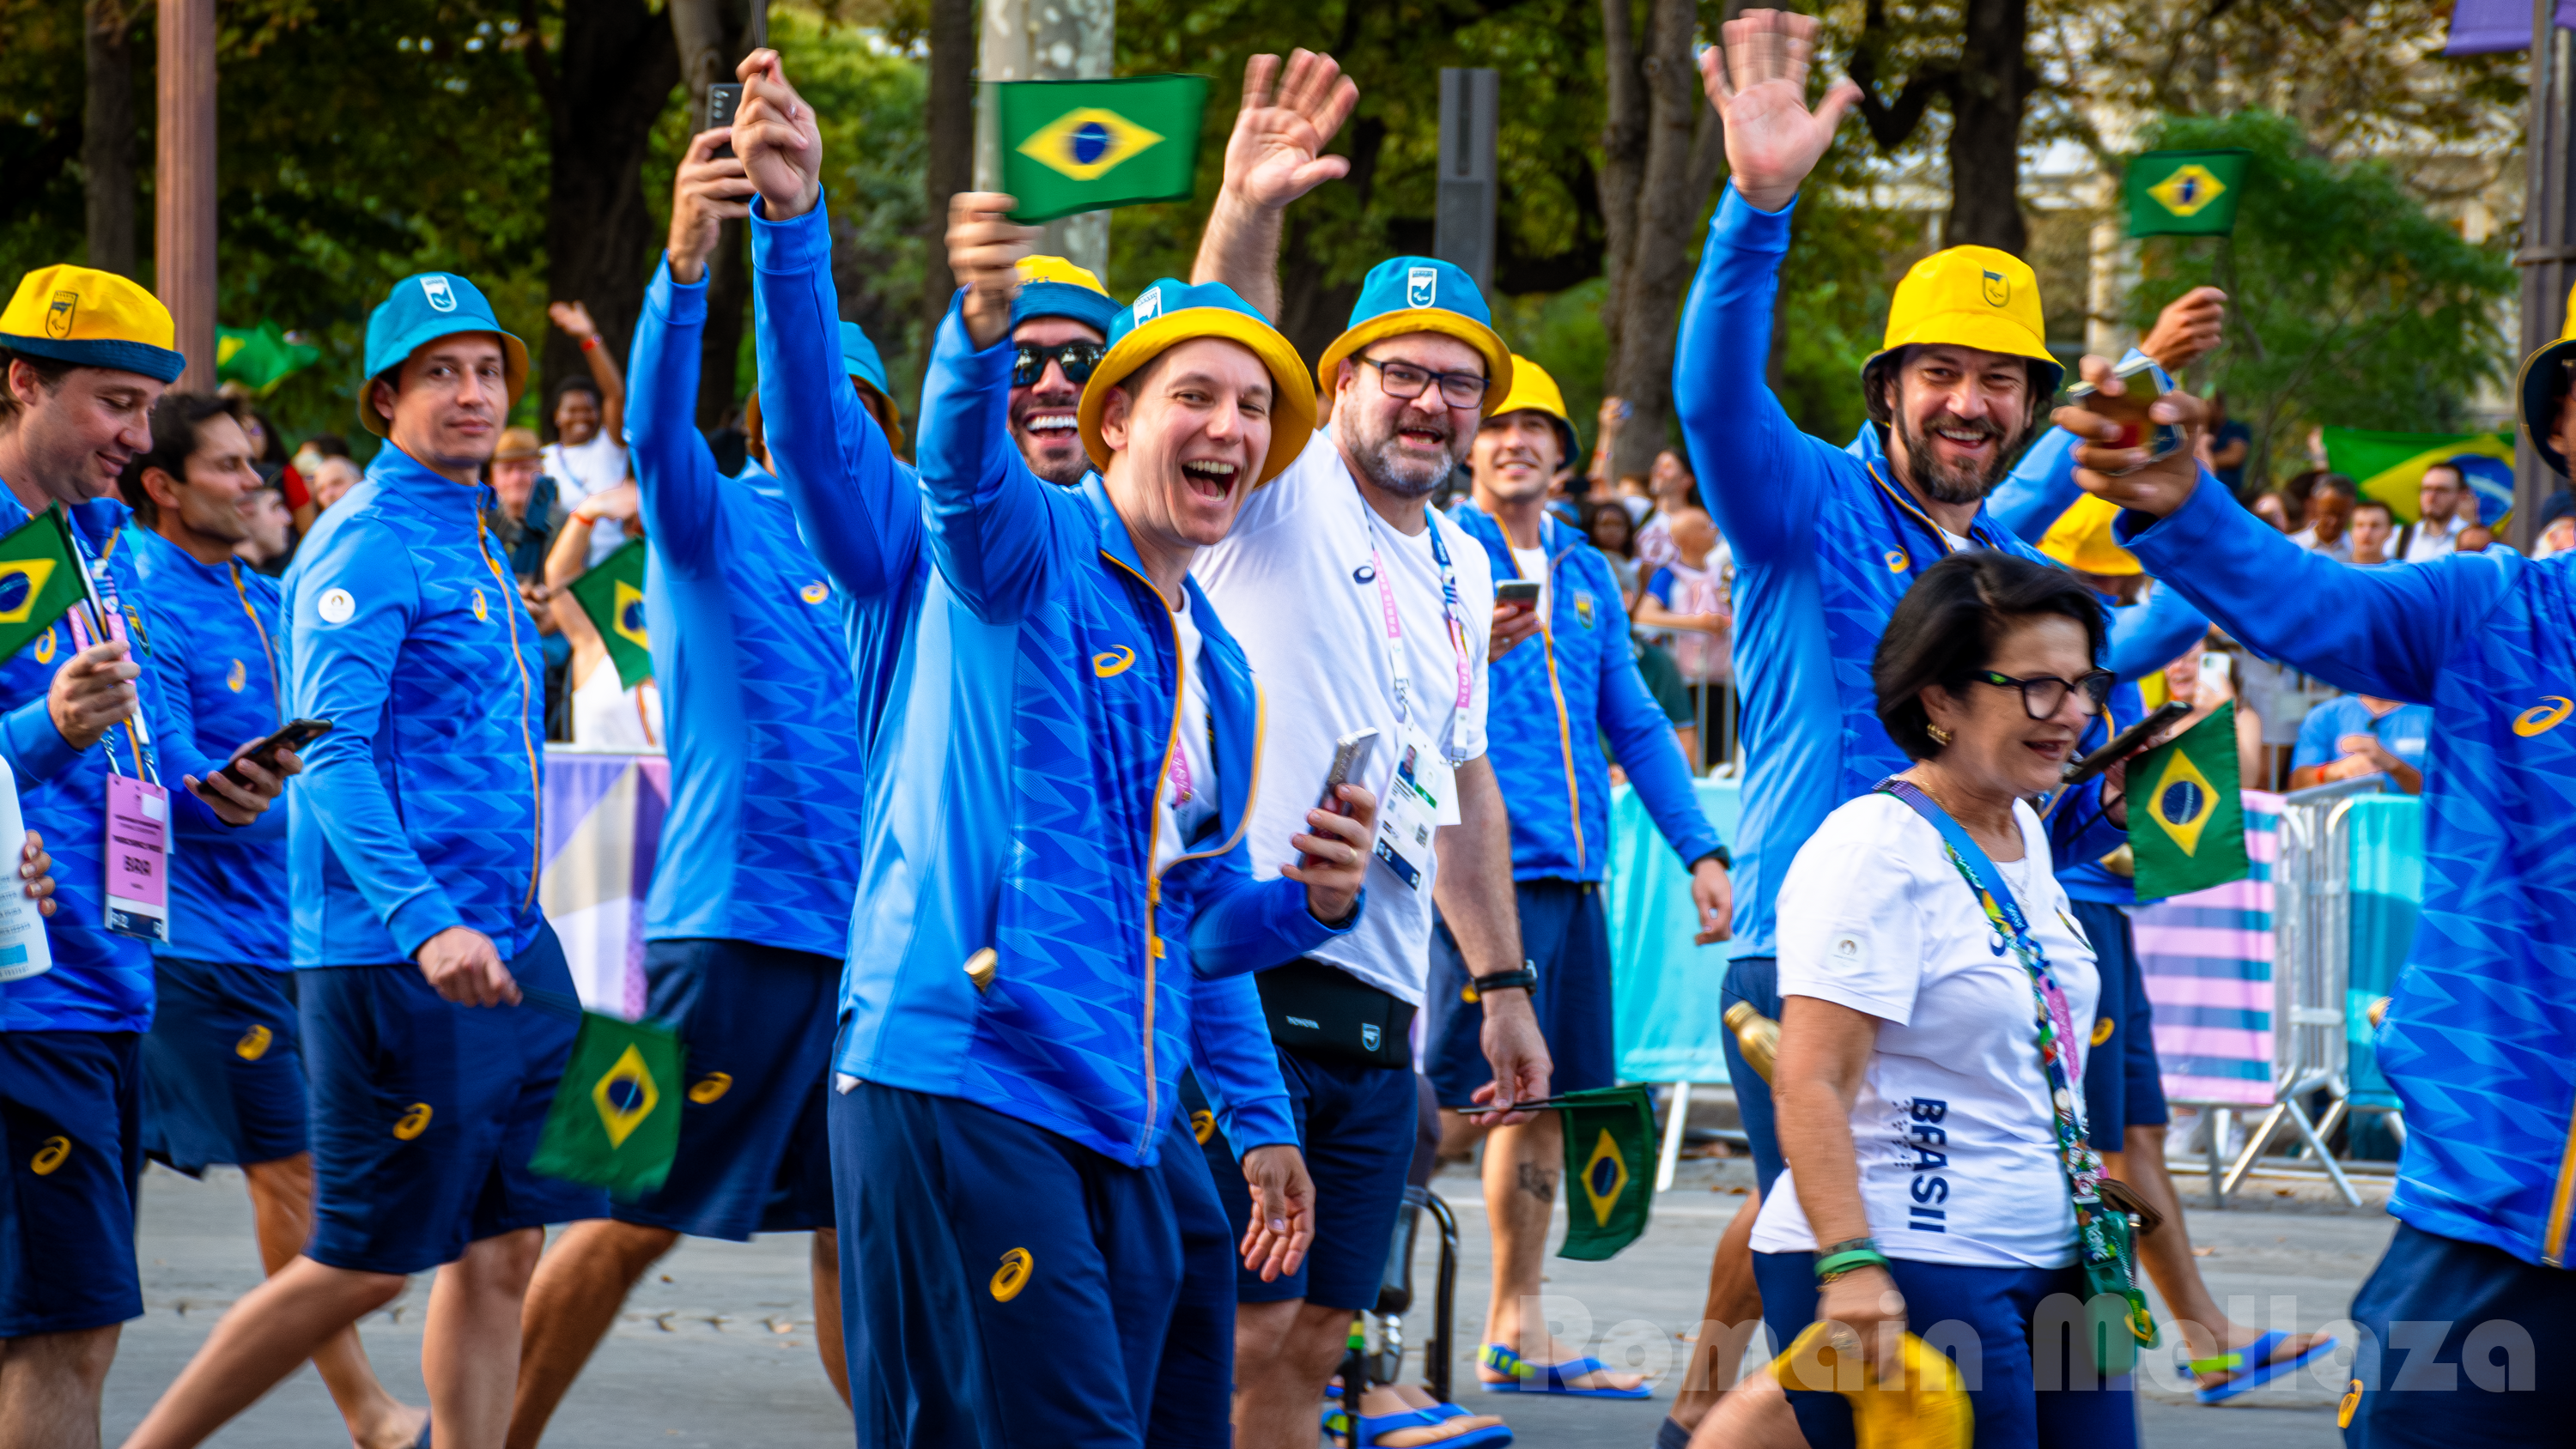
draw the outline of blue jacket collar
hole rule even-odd
[[[1883,446],[1884,430],[1880,424],[1865,421],[1846,451],[1859,460],[1885,506],[1920,525],[1937,541],[1943,532],[1909,491],[1896,481],[1894,467]],[[2003,533],[1982,501],[1966,535],[1972,541],[1990,548],[2003,548]]]
[[[202,580],[230,585],[236,561],[229,556],[222,562],[209,566],[135,518],[124,531],[135,541],[132,546],[140,552],[148,552],[156,568],[182,569]]]
[[[1450,509],[1450,520],[1487,548],[1497,560],[1512,563],[1517,577],[1517,560],[1510,557],[1512,545],[1500,522],[1468,498],[1463,498]],[[1583,538],[1579,533],[1551,514],[1542,513],[1539,533],[1540,545],[1552,566],[1563,559]]]
[[[388,439],[370,463],[364,479],[380,493],[396,495],[434,517],[447,521],[473,523],[482,511],[497,506],[497,496],[487,483],[465,488],[426,467]]]

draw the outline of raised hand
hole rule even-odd
[[[806,213],[819,200],[821,148],[817,115],[786,80],[778,51],[761,47],[744,58],[735,71],[745,90],[732,127],[732,145],[765,205],[764,213],[771,221],[784,221]]]
[[[970,340],[979,351],[992,346],[1008,332],[1011,309],[1019,290],[1017,263],[1030,254],[1039,229],[1010,222],[1009,214],[1018,203],[1008,194],[967,192],[952,196],[947,241],[950,271],[968,292],[961,314]]]
[[[1283,81],[1277,55],[1255,54],[1247,63],[1241,108],[1226,148],[1223,187],[1228,196],[1254,206],[1277,211],[1326,181],[1340,178],[1349,170],[1348,158],[1322,154],[1356,106],[1357,88],[1331,57],[1299,49],[1289,56]]]
[[[2075,480],[2082,489],[2127,509],[2136,509],[2162,518],[2186,502],[2201,480],[2196,444],[2207,417],[2207,405],[2184,390],[2157,397],[2148,410],[2151,421],[2173,424],[2183,429],[2185,445],[2159,461],[2147,462],[2148,448],[2111,446],[2130,432],[2122,423],[2076,404],[2055,409],[2054,423],[2083,439],[2074,450]],[[2080,363],[2083,378],[2109,396],[2125,391],[2109,360],[2087,355]]]
[[[691,142],[676,175],[667,255],[674,281],[693,285],[704,276],[706,260],[720,242],[722,221],[746,217],[754,190],[739,156],[715,157],[712,150],[730,140],[731,128],[716,128],[699,133]]]
[[[2227,295],[2216,287],[2204,286],[2193,289],[2163,308],[2154,327],[2138,349],[2171,372],[2180,372],[2218,345],[2222,337]]]
[[[577,340],[597,336],[597,329],[584,304],[578,301],[549,303],[548,316],[556,327]]]
[[[1710,47],[1699,56],[1704,90],[1721,115],[1732,184],[1758,211],[1775,212],[1787,205],[1829,145],[1842,118],[1859,97],[1859,88],[1847,79],[1833,86],[1812,112],[1806,104],[1806,85],[1818,22],[1811,16],[1756,9],[1723,25],[1723,47]]]

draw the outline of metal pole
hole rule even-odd
[[[1468,272],[1481,292],[1491,294],[1495,244],[1497,141],[1499,102],[1499,72],[1489,69],[1442,68],[1439,81],[1440,135],[1434,254]]]
[[[154,291],[175,319],[177,348],[187,360],[178,388],[210,392],[215,388],[216,268],[216,32],[213,0],[161,0],[158,22]]]
[[[2571,35],[2554,24],[2554,0],[2534,0],[2531,50],[2527,204],[2517,263],[2522,268],[2520,358],[2557,339],[2565,324],[2570,283],[2576,280],[2576,187],[2571,187],[2571,98],[2576,92]],[[2540,505],[2563,484],[2524,436],[2518,440],[2512,542],[2528,554],[2536,540]],[[2534,419],[2534,425],[2547,429],[2549,419]]]

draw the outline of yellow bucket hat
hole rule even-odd
[[[1882,348],[1865,361],[1862,368],[1868,412],[1874,421],[1889,422],[1886,406],[1867,385],[1879,363],[1903,346],[1941,344],[2024,357],[2045,369],[2035,380],[2036,402],[2053,395],[2063,377],[2063,366],[2046,350],[2044,319],[2035,274],[2026,262],[1996,248],[1957,245],[1919,260],[1900,282],[1893,297]]]
[[[1564,403],[1560,387],[1540,365],[1517,354],[1511,354],[1509,391],[1487,411],[1487,417],[1499,417],[1515,411],[1530,410],[1544,413],[1555,423],[1562,447],[1561,464],[1578,461],[1579,440]]]
[[[2112,527],[2121,509],[2097,495],[2084,494],[2052,523],[2039,543],[2040,552],[2069,569],[2101,576],[2133,576],[2145,573],[2141,561],[2113,541]]]
[[[1251,349],[1270,375],[1274,390],[1269,446],[1254,486],[1267,485],[1311,444],[1316,425],[1316,396],[1295,348],[1261,315],[1222,282],[1190,285],[1166,277],[1145,288],[1131,305],[1119,310],[1108,331],[1109,346],[1085,386],[1076,412],[1079,433],[1093,466],[1105,472],[1111,455],[1099,429],[1109,391],[1157,355],[1180,343],[1199,337],[1222,337]]]
[[[2551,433],[2559,399],[2568,392],[2568,361],[2576,356],[2576,288],[2571,288],[2569,320],[2559,339],[2535,351],[2523,363],[2517,381],[2518,412],[2522,430],[2542,459],[2564,477],[2570,467]]]
[[[19,353],[72,364],[134,372],[168,384],[184,371],[184,357],[175,347],[175,324],[167,308],[150,292],[121,275],[72,264],[58,264],[27,273],[0,317],[0,346]]]
[[[1828,1323],[1811,1323],[1767,1369],[1785,1389],[1830,1389],[1841,1393],[1851,1404],[1854,1436],[1858,1449],[1970,1449],[1974,1426],[1972,1406],[1950,1359],[1910,1332],[1900,1336],[1898,1372],[1887,1381],[1878,1381],[1858,1365],[1843,1365],[1840,1352],[1827,1343]],[[1857,1388],[1840,1387],[1856,1368],[1862,1382]]]

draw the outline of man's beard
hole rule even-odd
[[[1360,457],[1374,485],[1398,497],[1408,499],[1427,497],[1437,491],[1458,465],[1452,450],[1455,436],[1446,436],[1439,461],[1433,464],[1405,450],[1396,428],[1389,426],[1382,436],[1356,437],[1353,452]]]
[[[2009,470],[2021,439],[1990,419],[1949,419],[1944,425],[1955,430],[1977,429],[1996,441],[1994,459],[1983,469],[1942,464],[1931,440],[1918,428],[1909,415],[1899,413],[1895,426],[1905,448],[1909,481],[1934,502],[1959,505],[1980,503]]]

